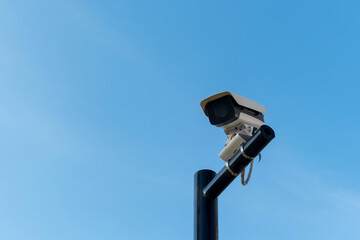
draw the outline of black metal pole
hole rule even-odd
[[[195,179],[195,189],[194,200],[195,204],[194,209],[195,213],[194,226],[194,240],[218,240],[218,215],[217,198],[213,199],[208,198],[204,196],[203,191],[204,187],[215,177],[216,173],[210,170],[201,170],[196,172],[194,177]]]

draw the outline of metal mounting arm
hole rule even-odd
[[[258,130],[245,144],[235,156],[227,162],[226,166],[221,169],[220,171],[203,190],[204,196],[211,199],[216,199],[223,191],[236,177],[261,151],[275,136],[275,134],[272,128],[266,125],[262,125]]]

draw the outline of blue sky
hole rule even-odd
[[[255,165],[249,185],[244,188],[237,178],[219,198],[219,233],[221,239],[359,239],[360,203],[360,164],[358,160],[359,122],[360,6],[360,1],[309,1],[142,1],[14,1],[0,1],[0,238],[13,240],[114,239],[193,239],[193,174],[200,169],[207,168],[219,171],[224,164],[218,156],[226,139],[222,130],[210,125],[199,104],[202,99],[222,91],[231,91],[265,105],[268,111],[264,121],[276,131],[276,139],[263,151],[261,163]]]

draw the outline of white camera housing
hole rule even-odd
[[[206,116],[208,116],[211,124],[224,129],[224,131],[228,139],[225,144],[225,148],[221,151],[219,155],[224,161],[228,161],[232,157],[240,150],[240,146],[250,139],[259,127],[264,124],[264,118],[263,114],[267,114],[265,107],[251,100],[236,94],[226,91],[211,96],[203,100],[200,104]]]

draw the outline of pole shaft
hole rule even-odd
[[[195,179],[194,212],[195,213],[194,220],[194,240],[218,240],[218,213],[217,198],[213,199],[210,199],[204,196],[203,191],[204,187],[215,177],[216,173],[210,170],[201,170],[196,172],[194,177]]]

